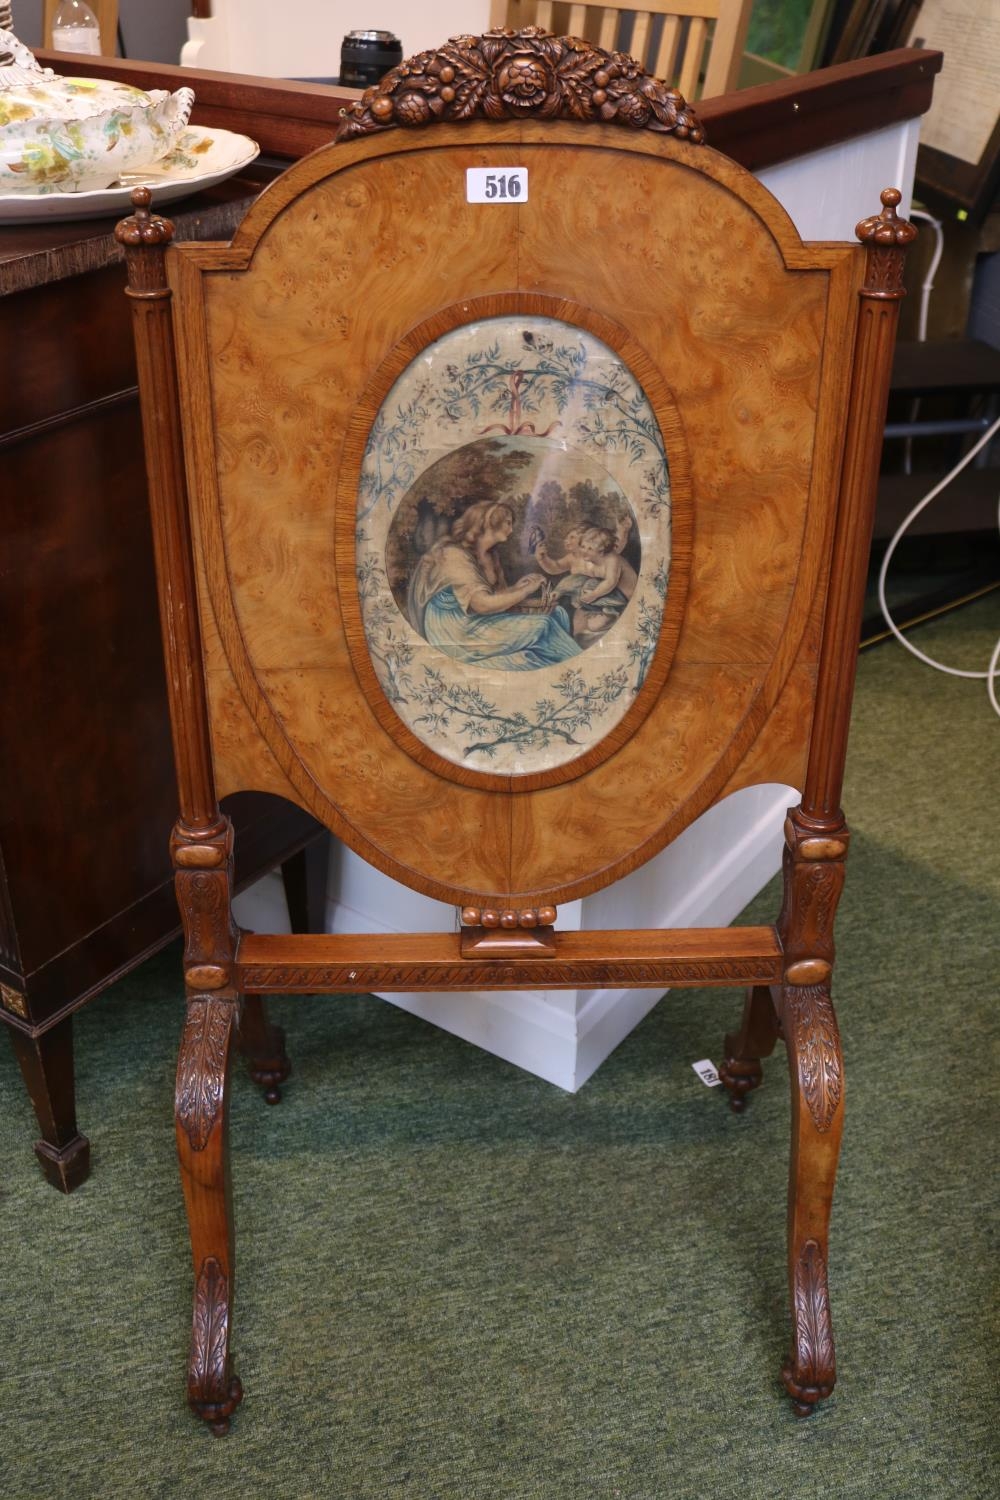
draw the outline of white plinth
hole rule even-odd
[[[779,868],[784,816],[799,795],[793,788],[771,784],[738,792],[713,808],[643,868],[603,892],[559,908],[559,927],[565,930],[640,927],[714,926],[728,924]],[[658,990],[576,990],[391,994],[382,998],[567,1090],[577,1090],[664,993]],[[336,933],[428,932],[455,930],[456,909],[417,894],[380,873],[337,842],[332,849],[327,929]],[[288,931],[280,877],[273,874],[236,899],[237,920],[254,931]]]

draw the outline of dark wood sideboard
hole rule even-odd
[[[42,1137],[35,1149],[48,1180],[68,1192],[88,1175],[89,1148],[74,1119],[72,1011],[164,943],[179,928],[167,841],[176,805],[133,351],[122,267],[111,251],[113,220],[4,228],[0,234],[0,467],[4,473],[0,509],[0,621],[3,727],[0,759],[0,1007],[36,1111]],[[239,832],[238,878],[243,884],[282,862],[295,925],[322,922],[324,844],[314,859],[307,854],[322,832],[310,817],[279,799],[246,793],[231,801]],[[261,185],[259,176],[177,205],[185,236],[227,238]]]
[[[67,1192],[87,1176],[90,1150],[75,1121],[71,1014],[169,939],[178,927],[167,845],[175,798],[130,323],[113,220],[0,227],[0,471],[0,595],[2,743],[0,750],[0,1018],[9,1031],[43,1131],[36,1150],[47,1179]],[[700,104],[711,143],[754,170],[919,114],[928,109],[941,54],[908,49]],[[181,238],[228,238],[253,197],[280,166],[331,139],[345,96],[327,88],[103,58],[91,59],[42,52],[39,59],[62,72],[119,77],[147,88],[191,83],[197,94],[193,122],[250,134],[267,156],[245,175],[168,208]],[[296,925],[314,925],[321,918],[324,853],[317,824],[288,803],[249,794],[233,800],[240,883],[283,862]]]

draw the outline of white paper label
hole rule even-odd
[[[525,203],[528,199],[528,169],[520,167],[467,168],[467,201],[471,203]]]
[[[693,1069],[706,1086],[713,1087],[720,1084],[720,1080],[714,1064],[710,1060],[706,1059],[692,1064]]]
[[[54,50],[89,55],[101,55],[100,36],[97,27],[67,27],[52,30],[52,46]]]

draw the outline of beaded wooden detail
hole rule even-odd
[[[463,926],[511,930],[518,928],[530,929],[540,926],[552,926],[557,919],[557,907],[549,905],[538,907],[512,909],[498,905],[484,908],[469,906],[461,908],[461,921]]]
[[[914,225],[907,220],[899,218],[896,211],[902,195],[897,188],[886,188],[880,194],[883,207],[881,213],[862,220],[856,227],[856,235],[869,249],[865,291],[867,295],[887,300],[898,300],[905,296],[903,277],[906,249],[916,239],[918,231]]]
[[[345,112],[336,139],[342,141],[399,126],[412,127],[438,122],[463,122],[479,119],[568,119],[586,123],[613,123],[632,128],[672,134],[695,145],[705,142],[705,131],[694,112],[679,92],[647,74],[636,59],[619,52],[608,52],[580,38],[556,36],[531,25],[516,31],[498,27],[479,36],[457,35],[439,49],[419,53],[390,71]]]

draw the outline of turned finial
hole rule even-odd
[[[881,192],[882,212],[862,220],[856,227],[856,235],[867,248],[867,272],[863,290],[864,296],[878,300],[898,300],[904,296],[903,271],[906,249],[917,238],[917,230],[913,224],[897,215],[897,207],[903,196],[898,188],[886,188]]]
[[[171,221],[150,212],[152,196],[149,187],[141,186],[133,189],[131,196],[134,213],[117,224],[115,230],[115,238],[122,245],[128,247],[167,244],[173,239],[174,226]]]
[[[858,239],[867,244],[904,248],[917,237],[916,227],[908,221],[898,217],[896,210],[902,199],[902,192],[896,188],[886,188],[879,194],[884,208],[880,214],[871,216],[858,223],[855,231]]]

